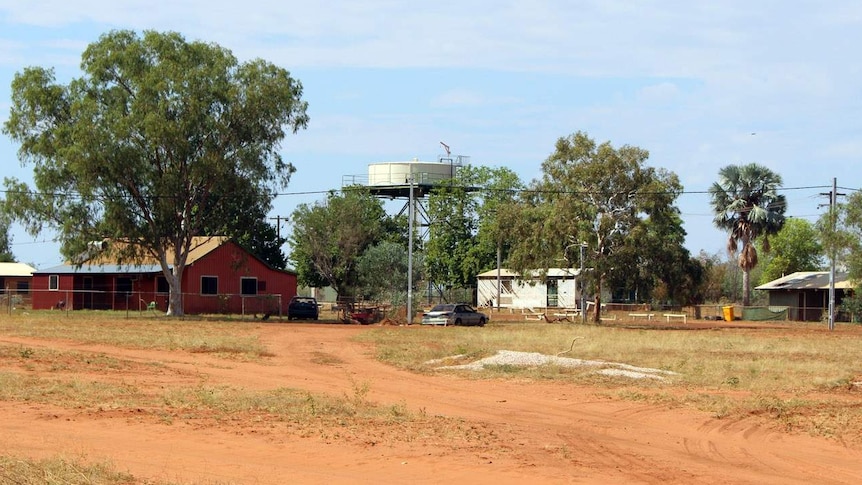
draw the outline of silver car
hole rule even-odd
[[[429,312],[424,313],[422,317],[422,324],[427,325],[445,325],[484,326],[488,319],[488,316],[476,310],[469,305],[465,304],[438,304],[432,308]]]

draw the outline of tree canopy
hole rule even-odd
[[[11,245],[12,241],[9,232],[9,223],[4,217],[0,216],[0,262],[14,262],[15,259],[11,249]]]
[[[758,257],[755,241],[762,238],[764,252],[770,250],[769,237],[775,235],[784,225],[787,206],[785,197],[777,192],[782,183],[781,176],[766,167],[752,163],[743,166],[729,165],[719,170],[719,180],[713,183],[709,190],[715,226],[728,232],[727,250],[731,254],[735,254],[740,248],[738,263],[743,272],[743,305],[747,307],[750,303],[750,272],[758,263]]]
[[[791,273],[801,271],[817,271],[823,269],[823,248],[819,240],[819,233],[813,224],[803,219],[795,218],[788,218],[782,228],[770,240],[770,251],[763,260],[764,266],[760,278],[760,284],[764,284]]]
[[[446,286],[461,287],[475,286],[477,274],[496,266],[496,253],[499,245],[504,258],[508,248],[505,230],[500,227],[501,215],[506,209],[507,204],[514,200],[516,191],[522,187],[522,183],[515,173],[507,168],[496,168],[466,165],[459,168],[455,178],[448,184],[442,184],[429,195],[427,206],[431,225],[427,241],[424,247],[425,266],[427,270],[427,277],[437,288]]]
[[[817,221],[816,226],[820,241],[827,256],[840,266],[846,267],[850,278],[858,284],[862,281],[862,192],[855,192],[848,197],[847,202],[833,207]]]
[[[331,286],[341,298],[357,298],[357,290],[361,285],[360,274],[357,268],[361,256],[370,248],[384,240],[407,241],[402,236],[396,221],[385,214],[381,202],[361,187],[352,187],[340,193],[330,193],[324,201],[311,204],[300,204],[292,214],[293,231],[290,237],[291,252],[289,259],[294,264],[299,283],[314,287]]]
[[[507,225],[513,228],[513,247],[508,259],[510,266],[518,272],[559,266],[561,260],[574,261],[575,257],[567,253],[583,241],[588,245],[586,267],[590,269],[597,310],[593,318],[598,321],[603,284],[613,272],[631,271],[632,267],[622,266],[623,248],[629,245],[633,249],[643,248],[638,238],[659,227],[678,223],[678,210],[673,204],[682,190],[676,174],[647,166],[648,152],[638,147],[626,145],[616,148],[609,142],[598,144],[585,133],[579,132],[557,140],[554,151],[542,165],[542,177],[531,184],[523,194],[520,206],[507,214]],[[665,239],[665,247],[681,245],[685,233],[678,226],[675,237]],[[654,225],[652,229],[643,226],[651,219]],[[687,255],[687,251],[679,251],[680,255]]]
[[[264,201],[275,189],[286,186],[294,167],[279,155],[280,144],[287,134],[307,127],[307,103],[302,100],[302,85],[284,69],[259,59],[241,63],[228,50],[212,43],[188,42],[178,33],[111,31],[86,48],[81,59],[82,76],[64,84],[56,82],[52,68],[28,67],[12,81],[12,108],[2,131],[20,144],[19,156],[23,163],[33,165],[34,190],[18,180],[7,179],[6,211],[22,221],[34,235],[47,225],[58,232],[63,254],[70,258],[82,253],[89,241],[111,238],[127,240],[124,252],[113,256],[129,263],[144,255],[158,259],[170,287],[168,314],[183,314],[180,284],[192,238],[209,230],[231,226],[223,218],[236,216],[219,208],[220,200],[237,194]],[[171,262],[166,259],[170,250],[176,255]]]

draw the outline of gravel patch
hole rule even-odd
[[[468,370],[475,371],[482,370],[487,367],[500,366],[514,366],[535,367],[549,365],[554,365],[564,367],[595,367],[600,368],[595,372],[604,375],[625,377],[637,379],[645,378],[659,380],[664,380],[670,376],[679,375],[674,372],[666,370],[638,367],[620,363],[553,356],[532,352],[522,352],[506,350],[500,350],[495,355],[466,364],[441,366],[436,369],[449,370]],[[436,365],[452,358],[436,359],[425,363],[429,365]]]

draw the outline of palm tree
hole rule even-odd
[[[727,248],[729,254],[735,255],[741,242],[738,264],[743,272],[743,305],[747,307],[750,303],[750,270],[757,266],[758,258],[754,242],[759,237],[763,236],[763,250],[769,252],[769,235],[775,235],[782,227],[785,220],[786,201],[784,196],[776,193],[782,182],[781,176],[761,165],[753,163],[741,166],[729,165],[719,170],[719,181],[714,183],[709,190],[713,210],[715,226],[729,232]]]

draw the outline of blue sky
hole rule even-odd
[[[307,129],[285,140],[281,153],[298,168],[286,192],[303,194],[279,196],[271,216],[288,216],[297,205],[324,197],[307,193],[340,188],[343,175],[366,174],[368,163],[418,159],[432,161],[442,154],[441,140],[476,165],[510,167],[526,182],[538,176],[541,164],[553,151],[555,139],[582,130],[599,142],[636,145],[650,151],[649,165],[675,171],[687,191],[678,200],[688,234],[686,246],[693,252],[721,253],[726,237],[712,226],[707,189],[724,165],[758,162],[783,176],[789,216],[816,220],[834,176],[845,194],[862,187],[862,68],[857,49],[862,43],[862,3],[850,0],[781,2],[724,0],[720,2],[579,0],[405,2],[396,0],[332,1],[204,0],[0,0],[0,123],[8,119],[11,77],[28,65],[54,67],[61,81],[77,76],[81,51],[111,29],[178,31],[188,39],[219,43],[242,60],[262,58],[286,68],[303,83],[311,120]],[[62,262],[50,232],[35,238],[14,225],[12,250],[18,259],[44,269]],[[31,168],[19,166],[16,144],[0,135],[0,164],[4,175],[28,180]]]

